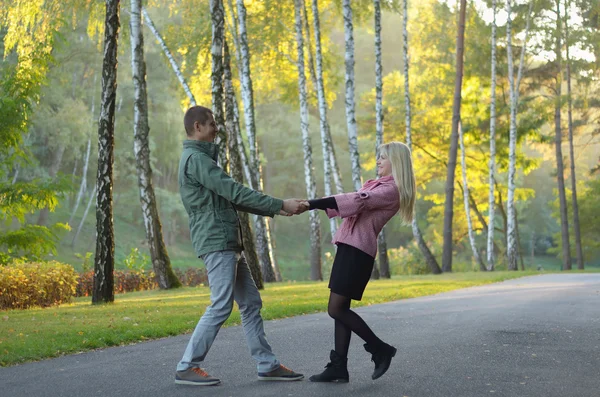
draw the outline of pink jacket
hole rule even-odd
[[[343,243],[357,248],[373,257],[377,255],[377,237],[384,226],[399,210],[399,192],[392,176],[388,176],[375,180],[368,180],[358,192],[334,195],[339,210],[327,209],[327,215],[331,218],[338,216],[344,219],[333,240],[333,244]]]

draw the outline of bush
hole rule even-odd
[[[388,253],[390,264],[392,274],[401,275],[412,275],[429,274],[431,271],[429,267],[423,258],[421,253],[416,243],[414,241],[406,247],[400,247],[396,249],[388,249]]]
[[[158,286],[155,280],[155,276],[154,272],[147,272],[143,270],[130,271],[116,270],[114,272],[114,293],[121,293],[154,289]],[[76,296],[92,296],[94,271],[90,270],[80,274],[76,290]]]
[[[204,268],[189,267],[184,270],[178,268],[174,269],[176,275],[182,284],[186,286],[193,287],[200,285],[208,286],[208,281],[206,269]]]
[[[70,302],[76,291],[78,275],[71,266],[54,261],[49,262],[16,262],[7,266],[0,266],[0,309],[24,309],[34,306],[46,307]]]

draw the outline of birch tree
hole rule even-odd
[[[477,249],[475,239],[470,211],[469,198],[469,190],[467,178],[467,173],[466,158],[464,140],[464,133],[462,127],[462,122],[459,122],[459,139],[461,154],[461,163],[463,186],[463,193],[464,205],[468,228],[469,241],[473,252],[473,256],[478,264],[481,271],[485,271],[486,269]]]
[[[237,5],[240,51],[241,59],[241,84],[242,98],[244,105],[244,116],[249,148],[249,158],[250,168],[253,172],[253,181],[252,185],[255,190],[262,191],[262,180],[260,169],[261,168],[256,137],[256,128],[254,114],[254,104],[252,82],[250,70],[250,56],[247,36],[246,21],[246,9],[243,0],[237,0]],[[257,243],[257,248],[265,281],[281,281],[281,276],[277,265],[275,261],[269,226],[264,217],[255,216],[255,228]]]
[[[507,20],[506,26],[507,38],[507,53],[508,69],[509,89],[510,111],[509,150],[508,192],[507,199],[507,266],[509,270],[518,270],[517,242],[516,238],[514,198],[515,184],[516,160],[516,125],[517,107],[515,89],[513,60],[512,47],[512,34],[511,30],[512,24],[512,11],[511,7],[512,0],[507,0],[506,4]]]
[[[381,7],[380,0],[374,0],[374,15],[375,37],[375,46],[376,102],[376,158],[379,158],[380,152],[380,147],[383,143],[383,79],[381,45]],[[390,278],[389,260],[387,253],[387,247],[384,227],[381,231],[378,237],[379,270],[378,276],[385,278]],[[375,177],[377,177],[377,168],[376,173]],[[375,272],[376,267],[373,268]],[[378,278],[376,274],[375,278]]]
[[[573,231],[575,235],[577,262],[578,269],[584,270],[584,259],[581,239],[579,215],[579,209],[577,193],[575,166],[575,160],[573,140],[572,99],[571,76],[571,62],[569,48],[570,44],[569,37],[569,27],[568,23],[569,19],[569,10],[568,6],[571,2],[567,1],[565,12],[565,36],[566,58],[567,95],[568,105],[568,127],[569,145],[570,163],[571,185],[573,220]]]
[[[315,82],[313,83],[317,88],[317,93],[319,110],[321,142],[324,166],[324,182],[325,196],[330,196],[334,193],[331,184],[332,176],[335,173],[333,165],[335,155],[332,149],[332,144],[327,117],[327,104],[325,94],[323,76],[323,66],[321,42],[320,23],[318,4],[318,0],[312,0],[313,26],[315,38],[316,58],[316,65]],[[333,238],[337,230],[337,222],[335,218],[330,218],[330,231]],[[310,32],[307,30],[307,36],[310,37]]]
[[[507,266],[509,270],[518,270],[518,259],[519,255],[518,242],[517,220],[514,195],[516,186],[515,182],[516,166],[517,119],[517,115],[519,99],[519,87],[523,72],[524,59],[529,31],[529,25],[533,2],[530,3],[525,34],[525,39],[523,44],[517,76],[517,82],[514,81],[514,72],[512,48],[512,0],[507,0],[507,51],[510,105],[509,151],[508,191],[507,200],[507,227],[506,231],[507,245]]]
[[[406,143],[412,153],[411,112],[411,106],[409,85],[409,81],[408,30],[408,0],[403,0],[403,53],[404,75],[404,87],[405,109]],[[436,259],[425,242],[417,222],[415,208],[415,214],[412,223],[412,229],[413,235],[430,269],[433,274],[438,274],[442,273]]]
[[[82,178],[74,206],[70,217],[68,223],[72,225],[73,219],[80,204],[82,198],[86,190],[87,184],[87,174],[88,168],[91,149],[91,136],[87,141],[86,153],[84,157],[82,174]],[[93,113],[94,105],[92,103],[92,115]]]
[[[223,101],[224,97],[223,82],[223,52],[224,30],[224,8],[221,0],[210,0],[210,5],[212,28],[211,57],[211,80],[212,108],[213,114],[217,128],[216,143],[219,147],[219,164],[226,172],[228,169],[227,146],[227,134],[225,130],[225,125]]]
[[[93,190],[90,196],[82,217],[80,221],[71,243],[71,247],[74,248],[77,240],[81,232],[86,219],[87,219],[88,214],[95,197],[96,197],[97,187],[97,185],[95,185]]]
[[[316,199],[316,185],[314,171],[312,161],[312,146],[310,137],[307,90],[306,83],[304,53],[304,40],[302,22],[301,0],[294,0],[297,58],[298,77],[301,127],[304,158],[304,171],[306,190],[308,199]],[[309,211],[311,256],[311,280],[322,280],[321,262],[320,223],[319,215],[317,211]]]
[[[92,294],[92,304],[114,302],[114,236],[112,195],[114,152],[114,129],[117,80],[117,41],[120,24],[119,19],[119,0],[105,0],[106,9],[104,39],[104,54],[102,72],[102,89],[98,133],[98,160],[97,183],[96,226],[96,246],[94,264],[94,284]]]
[[[168,60],[173,70],[190,101],[190,106],[196,106],[196,101],[178,65],[161,35],[158,30],[155,26],[146,9],[142,7],[142,12],[144,20],[146,24],[153,34],[160,46]]]
[[[345,39],[345,100],[346,118],[349,142],[349,151],[351,160],[352,172],[352,179],[354,188],[357,192],[362,186],[361,178],[360,161],[358,148],[357,125],[355,115],[355,101],[354,54],[353,19],[353,14],[350,0],[343,0],[343,12]]]
[[[495,185],[496,161],[496,137],[495,133],[496,127],[496,86],[497,78],[496,67],[497,63],[496,54],[496,28],[497,6],[497,0],[492,0],[493,19],[492,23],[491,44],[491,88],[490,111],[490,149],[489,172],[489,198],[488,202],[489,207],[487,240],[487,270],[493,271],[495,267],[494,248],[495,212],[495,193],[494,189]]]
[[[179,288],[181,284],[172,270],[170,260],[164,240],[152,179],[152,170],[150,162],[148,107],[146,76],[146,66],[144,58],[144,47],[141,17],[141,0],[131,0],[130,21],[131,55],[132,73],[134,89],[134,153],[136,160],[136,167],[138,179],[139,194],[142,210],[142,214],[154,273],[160,289]]]
[[[233,179],[240,183],[243,183],[243,175],[242,160],[238,143],[238,136],[240,136],[239,123],[235,114],[235,106],[236,102],[235,93],[232,81],[232,75],[230,63],[230,56],[227,43],[228,42],[224,41],[224,60],[223,64],[224,74],[225,106],[225,125],[228,136],[227,142],[229,150],[230,160],[230,172]],[[263,278],[255,246],[253,233],[250,224],[249,214],[240,210],[238,213],[244,248],[244,254],[255,283],[258,289],[264,289]]]
[[[560,5],[560,0],[556,0],[556,44],[555,48],[556,62],[556,66],[555,111],[554,115],[555,129],[555,148],[557,168],[557,178],[561,223],[563,270],[571,270],[572,264],[571,265],[569,231],[564,176],[564,170],[562,150],[561,106],[562,96],[562,33]]]
[[[452,267],[453,242],[452,235],[453,211],[455,174],[457,159],[458,135],[458,126],[460,115],[462,85],[464,58],[464,39],[466,12],[466,0],[460,0],[460,9],[458,19],[458,29],[456,43],[456,73],[453,106],[452,127],[446,179],[444,216],[443,237],[442,270],[445,272],[452,272]]]

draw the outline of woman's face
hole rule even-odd
[[[382,153],[379,157],[376,164],[377,164],[377,168],[378,176],[383,177],[388,176],[392,174],[392,169],[390,160],[388,158],[387,154]]]

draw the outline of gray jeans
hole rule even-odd
[[[243,254],[232,251],[217,251],[202,256],[206,266],[211,294],[211,304],[206,310],[199,321],[193,333],[182,358],[177,367],[178,372],[193,367],[198,367],[205,358],[222,325],[232,313],[234,299],[239,307],[244,332],[251,355],[257,363],[258,372],[268,372],[278,368],[279,363],[266,339],[263,324],[263,320],[260,314],[262,302],[259,292],[252,278],[250,270]]]

